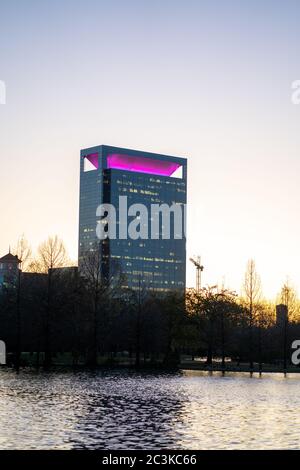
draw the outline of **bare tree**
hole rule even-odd
[[[249,316],[249,360],[250,370],[253,371],[253,326],[255,319],[256,310],[256,306],[260,299],[261,295],[261,281],[259,276],[256,270],[255,261],[252,259],[250,259],[247,264],[243,288],[245,299],[247,304],[247,308]]]
[[[21,271],[25,269],[30,259],[32,251],[26,238],[22,235],[18,240],[16,247],[13,248],[12,253],[17,256],[20,263],[18,272],[16,305],[16,333],[17,337],[16,344],[17,344],[16,351],[16,356],[15,363],[17,371],[20,365],[21,353]]]
[[[86,288],[89,294],[92,306],[93,324],[93,339],[92,343],[91,354],[88,361],[91,366],[96,366],[98,359],[99,333],[99,314],[101,309],[102,315],[101,314],[103,326],[106,322],[105,313],[108,309],[107,307],[110,301],[119,290],[123,279],[123,278],[120,266],[116,261],[108,270],[107,257],[103,256],[103,248],[102,243],[95,242],[90,251],[87,251],[84,256],[81,263],[80,272],[85,281]]]
[[[22,271],[26,270],[30,262],[30,260],[32,255],[32,251],[30,246],[27,240],[23,234],[17,241],[17,245],[13,248],[12,252],[21,262],[21,266],[20,266]]]
[[[66,251],[65,246],[62,240],[57,237],[59,236],[53,236],[55,237],[50,237],[38,247],[38,259],[46,272],[51,269],[56,268],[63,267],[68,261],[68,259]]]
[[[265,331],[270,328],[274,325],[274,314],[275,306],[271,303],[265,300],[261,300],[255,304],[255,313],[254,324],[258,332],[258,354],[259,372],[262,373],[262,365],[263,343],[263,339]]]
[[[68,261],[66,250],[63,241],[56,236],[50,237],[38,247],[38,258],[33,262],[38,272],[44,273],[48,276],[46,313],[45,324],[45,366],[48,367],[51,365],[51,326],[52,314],[51,310],[52,306],[52,285],[53,269],[65,266]]]
[[[70,266],[75,264],[71,263],[67,255],[66,249],[63,241],[56,236],[50,237],[45,241],[39,245],[38,250],[37,256],[29,261],[27,264],[26,271],[31,272],[48,274],[49,270],[66,266],[66,265]]]
[[[196,321],[195,325],[199,324],[199,332],[204,333],[204,341],[207,346],[207,365],[212,367],[213,361],[213,354],[217,337],[218,329],[220,329],[220,342],[222,358],[222,369],[225,370],[225,349],[227,332],[227,328],[231,322],[231,318],[238,318],[241,311],[241,309],[236,300],[236,296],[235,292],[224,288],[220,288],[216,285],[202,288],[200,292],[193,291],[188,293],[186,297],[186,306],[189,313]]]
[[[28,264],[26,268],[26,272],[32,273],[45,274],[46,274],[46,271],[44,265],[39,259],[35,258],[36,259],[32,259]]]

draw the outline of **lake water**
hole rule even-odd
[[[276,374],[250,377],[246,374],[233,374],[225,376],[198,372],[184,372],[171,374],[151,373],[137,373],[126,370],[90,372],[58,372],[52,373],[25,371],[18,374],[3,368],[0,372],[0,449],[195,449],[300,449],[300,375],[290,375],[285,379],[282,374]]]

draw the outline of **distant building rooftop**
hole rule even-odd
[[[18,256],[15,256],[10,253],[0,258],[0,263],[13,263],[20,264],[21,262],[21,260],[19,260]]]

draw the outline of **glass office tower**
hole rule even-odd
[[[96,251],[101,254],[101,275],[106,279],[112,278],[115,270],[121,272],[124,287],[138,289],[141,282],[144,288],[160,292],[166,292],[174,289],[185,290],[186,266],[186,250],[185,221],[187,178],[187,159],[139,151],[101,145],[101,146],[81,150],[80,179],[79,251],[79,269],[81,269],[86,258]],[[116,236],[104,240],[97,237],[97,224],[102,223],[104,219],[96,215],[97,209],[102,204],[112,204],[116,211]],[[126,212],[136,204],[142,204],[147,209],[148,219],[145,224],[145,217],[142,221],[148,228],[146,237],[145,231],[133,239],[128,234],[128,226],[124,227],[125,222],[129,225],[132,220],[140,218],[140,213],[129,215],[124,223],[124,206],[120,204],[120,195],[123,202],[126,198]],[[182,220],[175,222],[175,212],[177,217],[179,212],[170,210],[170,236],[163,233],[166,220],[160,212],[158,231],[151,230],[153,218],[152,207],[161,207],[163,205],[182,209]]]

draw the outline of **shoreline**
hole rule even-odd
[[[79,364],[75,365],[54,363],[49,368],[45,367],[41,364],[37,366],[33,364],[21,365],[18,371],[25,371],[30,369],[38,371],[45,371],[52,372],[64,370],[81,371],[111,370],[124,369],[140,372],[164,372],[193,371],[204,372],[210,374],[216,373],[225,375],[226,374],[238,373],[262,375],[265,374],[300,374],[300,367],[288,367],[285,371],[285,369],[270,365],[266,365],[260,370],[258,366],[253,368],[253,371],[247,365],[235,366],[231,366],[224,367],[215,365],[211,366],[187,363],[180,363],[176,366],[170,366],[159,364],[143,364],[137,367],[133,364],[124,363],[104,364],[99,364],[95,366],[90,366]],[[12,364],[0,365],[0,370],[16,370]]]
[[[214,373],[212,372],[231,373],[247,373],[252,374],[277,373],[287,374],[288,373],[296,373],[296,374],[300,373],[300,367],[289,367],[286,369],[276,367],[269,364],[264,366],[260,370],[258,366],[251,369],[245,365],[237,366],[228,366],[224,368],[221,366],[213,365],[211,366],[186,363],[180,363],[180,369],[185,370],[192,370],[196,371]]]

